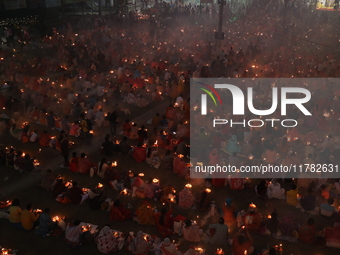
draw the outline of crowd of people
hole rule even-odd
[[[251,236],[257,234],[293,242],[303,242],[319,246],[340,248],[340,228],[338,212],[340,188],[339,180],[314,177],[306,173],[298,179],[284,178],[256,180],[252,175],[247,178],[234,176],[222,178],[215,176],[210,179],[190,179],[190,168],[195,162],[190,152],[190,137],[205,145],[205,159],[210,165],[225,164],[236,166],[265,163],[286,165],[315,164],[338,164],[339,144],[339,89],[333,84],[329,85],[314,83],[308,84],[316,97],[309,104],[313,116],[303,117],[297,112],[289,112],[299,123],[298,127],[271,129],[268,125],[258,128],[232,128],[226,125],[214,130],[201,121],[189,95],[191,78],[229,77],[236,78],[319,78],[339,76],[338,54],[334,50],[339,40],[335,36],[337,18],[309,11],[310,6],[289,4],[282,23],[283,5],[270,1],[253,1],[251,5],[234,10],[231,6],[226,5],[225,36],[220,52],[215,50],[213,41],[216,23],[216,8],[160,3],[140,14],[113,17],[90,15],[66,18],[51,28],[51,32],[41,38],[33,35],[17,43],[11,37],[6,49],[0,49],[0,76],[3,81],[0,97],[2,131],[23,143],[30,143],[60,151],[64,171],[99,177],[104,184],[116,191],[119,197],[105,196],[101,183],[90,189],[81,187],[77,181],[70,181],[54,174],[54,170],[43,170],[38,158],[6,143],[0,152],[0,165],[23,173],[42,174],[41,187],[52,194],[52,198],[61,203],[82,205],[88,202],[90,209],[108,211],[107,221],[112,222],[98,231],[97,226],[75,219],[57,219],[51,216],[50,209],[34,210],[29,202],[23,211],[18,199],[2,203],[0,207],[9,208],[7,213],[0,214],[15,227],[29,231],[34,230],[39,236],[64,235],[66,244],[73,248],[87,244],[96,243],[98,250],[104,254],[124,249],[134,254],[147,254],[152,251],[156,254],[204,254],[201,243],[225,249],[229,245],[234,255],[253,254],[282,254],[283,246],[258,247]],[[276,210],[266,217],[252,200],[247,208],[239,208],[237,200],[228,199],[222,204],[216,204],[212,190],[225,191],[227,186],[231,195],[249,189],[262,201],[281,200],[282,204],[309,214],[307,222],[299,222],[292,211],[284,215]],[[137,169],[148,164],[155,172],[174,172],[166,186],[156,178],[145,178],[141,171],[119,168],[120,163],[113,159],[117,155],[133,160]],[[130,234],[123,230],[114,230],[114,221],[134,221],[142,225],[154,225],[159,237],[139,231]],[[95,147],[101,158],[99,162],[76,147],[78,143]],[[260,84],[255,90],[259,101],[265,105],[271,88]],[[194,245],[186,251],[169,239],[175,233]],[[319,215],[332,218],[334,225],[316,229],[315,221]],[[155,115],[136,124],[132,117],[152,109]],[[126,195],[144,201],[136,208],[124,202]],[[186,212],[197,209],[207,215],[202,218],[191,218]],[[187,183],[178,193],[170,183],[185,179]],[[104,140],[98,145],[92,141],[97,136]],[[200,130],[190,129],[190,124],[193,120]],[[162,205],[159,211],[149,202],[155,202]],[[175,212],[178,207],[183,213]]]

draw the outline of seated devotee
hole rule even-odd
[[[256,194],[261,197],[264,198],[268,197],[267,196],[267,187],[266,182],[267,181],[263,180],[255,187]]]
[[[109,136],[105,136],[104,141],[101,146],[102,154],[104,154],[106,156],[112,156],[114,148],[114,145],[112,141],[110,141],[110,137]]]
[[[40,213],[38,212],[32,212],[32,204],[27,204],[26,207],[26,209],[21,212],[21,222],[23,229],[27,230],[28,231],[32,230],[35,225],[35,222],[39,219]]]
[[[52,191],[52,194],[54,199],[58,197],[57,196],[61,194],[66,192],[67,188],[66,186],[65,188],[65,184],[63,179],[62,178],[58,178],[60,179],[57,179],[56,184],[55,183],[54,187]]]
[[[279,228],[283,236],[290,237],[296,239],[298,236],[298,228],[299,226],[295,216],[294,217],[294,213],[290,211],[284,217],[280,218],[279,223]]]
[[[331,247],[340,248],[340,225],[338,224],[331,228],[326,228],[324,232],[325,232],[326,244],[327,247]]]
[[[149,103],[143,96],[144,95],[140,95],[137,100],[137,106],[142,108],[146,107]]]
[[[185,177],[188,173],[188,168],[186,162],[185,163],[183,154],[180,154],[175,157],[174,156],[173,163],[173,169],[174,173],[179,175],[181,177]]]
[[[82,233],[83,235],[82,229],[80,225],[80,220],[76,220],[72,223],[69,223],[66,228],[65,233],[65,241],[69,246],[73,248],[78,247],[82,245],[81,241]]]
[[[105,176],[106,171],[108,170],[109,166],[107,162],[106,158],[102,158],[100,162],[98,163],[97,174],[99,177],[104,178]]]
[[[88,159],[85,153],[81,153],[81,155],[78,162],[78,172],[81,173],[86,174],[90,172],[91,167],[93,167],[93,166],[92,162]]]
[[[299,229],[298,234],[300,240],[305,243],[314,243],[316,240],[316,235],[317,231],[315,226],[314,224],[314,220],[313,218],[309,218],[307,222],[302,225]]]
[[[149,202],[145,201],[144,201],[141,207],[139,207],[136,211],[137,222],[142,225],[155,225],[155,221],[153,209]]]
[[[118,243],[117,237],[116,237],[112,234],[112,230],[108,225],[104,227],[103,227],[99,233],[96,239],[97,247],[98,251],[102,253],[106,254],[117,251],[117,247]]]
[[[248,209],[245,215],[245,220],[244,220],[246,228],[250,230],[257,231],[259,231],[261,227],[262,221],[262,216],[258,211],[256,205],[252,203],[253,204],[250,204]]]
[[[48,169],[45,173],[42,179],[40,186],[41,187],[48,191],[51,191],[54,187],[54,183],[55,185],[57,177],[56,175],[52,173],[51,169]]]
[[[49,145],[49,143],[51,139],[51,137],[46,130],[40,135],[39,140],[39,145],[43,147],[48,147]]]
[[[21,172],[23,172],[25,167],[25,160],[23,156],[23,152],[21,151],[17,151],[15,160],[14,161],[14,169],[19,170]]]
[[[121,204],[120,200],[117,199],[112,206],[110,212],[110,220],[113,221],[121,221],[130,219],[132,217],[131,214],[130,210],[126,209],[123,204]]]
[[[51,231],[56,228],[57,224],[57,223],[52,221],[52,219],[50,215],[50,210],[49,208],[45,208],[43,212],[40,216],[39,219],[39,223],[37,229],[36,227],[35,233],[43,237],[49,236]]]
[[[185,221],[185,225],[182,228],[183,238],[188,241],[191,242],[200,242],[201,240],[200,236],[201,232],[200,226],[198,225],[193,225],[191,219],[190,221],[189,219]]]
[[[327,201],[327,203],[324,203],[320,205],[320,214],[324,216],[329,217],[333,216],[333,215],[336,211],[335,207],[333,206],[334,202],[335,201],[331,198],[330,197]]]
[[[237,176],[240,176],[236,173],[237,174],[232,175],[232,177],[228,179],[228,183],[230,187],[231,190],[243,190],[244,188],[244,179]]]
[[[266,229],[265,234],[274,235],[272,236],[277,236],[279,233],[279,222],[278,215],[276,211],[273,211],[270,215],[270,217],[269,218],[265,220],[265,225]]]
[[[210,233],[212,230],[214,233],[208,242],[214,245],[224,245],[227,243],[228,239],[228,227],[225,223],[223,218],[219,218],[218,223],[214,224],[210,224],[208,228],[210,229]]]
[[[181,255],[183,254],[179,251],[178,251],[177,247],[173,242],[172,244],[169,238],[165,238],[161,245],[160,244],[160,249],[164,255]]]
[[[159,113],[156,113],[154,117],[152,118],[151,125],[153,127],[158,127],[160,124],[161,118]]]
[[[173,211],[171,207],[169,211],[164,207],[162,207],[160,211],[160,212],[154,214],[156,225],[159,232],[163,237],[171,235],[174,233],[172,229],[173,227],[174,221],[172,217],[172,213]]]
[[[24,172],[27,173],[32,173],[32,175],[35,171],[35,169],[33,161],[34,161],[30,156],[29,154],[25,154],[24,159]]]
[[[239,153],[240,153],[241,149],[238,145],[236,136],[234,135],[233,135],[228,142],[226,147],[225,149],[231,156],[234,152]]]
[[[232,245],[232,249],[233,255],[237,255],[252,254],[254,250],[253,244],[253,240],[249,233],[249,232],[247,228],[239,228],[238,232],[235,235],[233,239]]]
[[[222,205],[223,217],[225,223],[230,229],[236,224],[235,209],[232,205],[232,199],[228,198],[225,202],[223,206]]]
[[[131,92],[130,93],[129,92],[125,98],[124,97],[124,102],[127,102],[129,104],[137,104],[138,100],[136,96]]]
[[[82,188],[79,187],[77,182],[75,181],[73,181],[72,186],[69,190],[69,199],[70,199],[72,203],[79,204],[80,204],[84,203],[87,198],[88,198],[88,194],[85,194],[82,189]]]
[[[102,204],[104,201],[103,197],[103,193],[102,188],[98,188],[98,185],[97,187],[93,189],[89,189],[88,191],[89,197],[88,195],[89,201],[89,207],[94,210],[98,210],[100,209]]]
[[[178,197],[179,201],[178,202],[179,206],[183,209],[188,209],[192,208],[195,202],[195,198],[190,189],[189,185],[187,183],[183,189],[183,190],[179,192]]]
[[[142,143],[137,143],[139,144],[135,147],[134,148],[132,154],[133,158],[138,162],[142,162],[146,160],[146,148],[144,148]]]
[[[197,209],[200,211],[206,212],[207,211],[210,209],[211,201],[212,203],[211,190],[207,188],[200,193],[200,195],[197,200]]]
[[[72,152],[72,157],[70,159],[69,164],[69,168],[71,172],[78,172],[79,167],[78,163],[79,165],[79,158],[77,156],[77,152]]]
[[[314,213],[316,208],[316,197],[313,193],[313,191],[310,187],[307,191],[308,194],[300,199],[300,203],[303,211],[306,212],[310,212]]]
[[[10,129],[10,134],[15,138],[19,140],[21,139],[22,133],[23,130],[20,128],[18,128],[16,124],[13,124]]]
[[[130,154],[128,153],[131,151],[131,147],[128,143],[127,140],[128,142],[128,137],[126,136],[125,135],[121,141],[120,140],[119,147],[119,151],[124,155]]]
[[[291,190],[287,191],[286,196],[286,200],[287,204],[291,205],[296,207],[298,204],[298,189],[296,185],[294,184],[292,184]]]
[[[134,123],[131,128],[130,131],[129,138],[132,139],[137,139],[138,137],[138,133],[139,129],[137,125],[137,123]]]
[[[38,130],[36,130],[30,134],[30,138],[29,139],[31,143],[36,143],[38,140],[38,135],[39,137]]]
[[[160,167],[161,163],[161,161],[158,155],[158,150],[153,150],[152,147],[149,147],[147,150],[146,163],[153,167],[157,169]]]
[[[171,198],[169,197],[173,197],[173,199],[177,196],[173,195],[175,194],[175,190],[174,189],[171,185],[172,184],[167,184],[169,185],[166,185],[162,192],[161,198],[161,202],[164,203],[171,203]]]
[[[9,208],[9,220],[11,224],[12,225],[17,228],[22,228],[21,221],[21,216],[22,210],[20,207],[20,202],[18,199],[14,199],[12,202],[11,206]]]
[[[269,184],[267,188],[267,197],[270,199],[274,198],[279,199],[285,199],[285,189],[281,188],[280,182],[279,184],[274,178]]]
[[[69,134],[71,136],[79,137],[80,135],[81,129],[79,123],[79,121],[75,121],[71,126]]]
[[[143,187],[144,193],[146,198],[147,198],[151,199],[155,197],[155,193],[158,189],[159,191],[159,184],[153,183],[153,179],[151,178],[150,177]]]
[[[144,233],[141,231],[139,231],[136,236],[129,245],[127,249],[133,254],[136,255],[146,255],[149,253],[150,247],[149,243],[144,239]]]

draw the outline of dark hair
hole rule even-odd
[[[30,203],[26,205],[26,209],[29,210],[33,209],[32,208],[32,204]]]
[[[80,225],[81,221],[77,219],[77,221],[76,219],[73,223],[74,226],[76,226]]]
[[[48,207],[44,209],[44,213],[48,214],[49,212],[50,214],[50,207],[49,209]]]
[[[222,218],[219,218],[218,223],[219,221],[219,224],[223,225],[225,221],[224,222],[224,218],[220,217]]]
[[[77,156],[77,152],[72,152],[72,157],[76,157]]]
[[[241,245],[245,242],[245,238],[244,235],[239,235],[237,238],[239,244]]]
[[[307,222],[309,225],[314,225],[314,219],[313,218],[309,218]]]
[[[17,198],[13,200],[11,205],[14,206],[19,206],[20,204],[19,198],[18,200]]]
[[[329,205],[330,203],[330,205],[334,204],[334,200],[331,198],[330,197],[327,201]]]
[[[192,225],[192,221],[189,219],[185,221],[186,228],[187,227],[188,227]]]
[[[274,248],[270,248],[268,254],[269,255],[275,255],[276,253],[276,249]]]
[[[291,187],[292,189],[293,190],[294,190],[298,187],[294,184],[293,183]]]
[[[114,205],[116,207],[118,207],[120,204],[120,200],[116,199],[118,200],[115,200]]]
[[[85,158],[86,154],[85,153],[81,153],[81,158]]]
[[[165,216],[167,212],[167,210],[164,206],[163,208],[161,208],[159,221],[160,225],[164,225]]]
[[[72,185],[73,187],[77,187],[78,185],[77,181],[73,181]]]

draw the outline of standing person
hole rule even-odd
[[[85,138],[85,141],[89,143],[90,141],[90,135],[89,130],[90,132],[90,127],[88,126],[89,122],[85,117],[84,113],[80,114],[80,119],[81,117],[80,124],[81,128],[83,137]]]
[[[114,111],[110,114],[109,119],[110,129],[111,135],[115,136],[116,134],[116,129],[117,119],[117,115],[116,111]]]
[[[32,230],[35,225],[35,223],[39,218],[40,214],[37,212],[32,212],[32,204],[27,204],[26,209],[22,211],[21,216],[21,223],[23,228],[28,231]]]
[[[69,142],[67,134],[64,131],[59,138],[58,138],[61,150],[61,155],[63,156],[64,160],[63,167],[68,167],[69,163]]]

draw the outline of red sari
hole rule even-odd
[[[175,157],[173,163],[173,169],[174,173],[179,175],[183,177],[185,177],[187,174],[188,173],[188,169],[185,162],[179,157]]]
[[[78,168],[79,168],[78,164],[79,162],[79,158],[77,157],[72,157],[70,160],[69,164],[69,168],[71,172],[78,172]]]
[[[138,162],[142,162],[146,160],[146,152],[145,148],[141,147],[135,147],[133,151],[133,158]]]
[[[48,147],[49,145],[49,143],[51,139],[50,135],[43,133],[42,133],[39,139],[39,145],[43,147]]]

